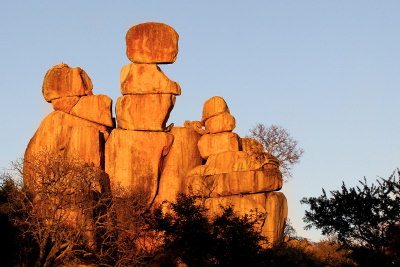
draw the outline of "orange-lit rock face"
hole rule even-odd
[[[57,99],[62,97],[91,95],[93,86],[91,81],[85,71],[80,68],[71,68],[66,64],[62,63],[51,68],[45,75],[42,90],[43,95],[46,101],[50,102],[54,99]]]
[[[265,222],[262,228],[262,234],[268,238],[269,246],[280,245],[283,241],[283,234],[285,223],[288,213],[288,209],[287,202],[286,198],[284,194],[280,192],[270,192],[266,194],[266,204],[265,202],[266,217]]]
[[[198,150],[197,145],[200,135],[191,128],[179,127],[173,127],[170,133],[174,136],[174,141],[170,151],[164,160],[163,169],[159,183],[159,188],[156,200],[156,202],[160,203],[165,200],[170,201],[175,201],[177,193],[186,193],[187,183],[187,173],[195,167],[202,164],[202,159]]]
[[[71,97],[64,97],[52,100],[51,103],[54,109],[55,110],[62,111],[68,113],[70,113],[71,110],[78,102],[80,98],[79,96],[73,96]]]
[[[214,96],[208,100],[204,103],[202,117],[201,121],[204,126],[205,121],[210,118],[217,115],[225,112],[230,113],[229,109],[225,101],[222,97],[216,96]]]
[[[231,195],[252,193],[265,192],[280,190],[282,186],[282,175],[275,159],[270,157],[265,153],[259,155],[241,151],[227,151],[210,155],[205,165],[198,166],[188,173],[188,186],[192,187],[195,194],[207,197],[218,196],[227,196]]]
[[[236,122],[234,117],[230,114],[227,112],[223,112],[206,120],[205,123],[205,128],[209,133],[214,134],[212,133],[230,132],[234,130],[236,126]]]
[[[208,197],[219,196],[225,196],[273,191],[282,189],[282,173],[276,169],[274,170],[262,170],[252,171],[232,172],[206,176],[194,176],[188,177],[188,186],[191,186],[192,192],[196,195]]]
[[[158,180],[163,164],[164,157],[168,154],[174,139],[173,135],[163,132],[155,132],[135,131],[114,129],[111,134],[105,145],[105,172],[109,174],[112,192],[118,196],[121,192],[134,193],[139,191],[145,194],[146,201],[150,204],[154,200],[158,187]]]
[[[74,115],[81,118],[103,125],[110,127],[114,127],[114,122],[112,116],[112,99],[105,95],[92,95],[90,96],[85,96],[81,97],[74,107],[71,109],[70,114]]]
[[[185,121],[184,126],[187,128],[191,128],[201,135],[203,135],[209,133],[202,125],[200,121]]]
[[[175,62],[178,52],[178,42],[179,36],[173,28],[163,23],[159,23],[149,22],[150,23],[145,23],[134,26],[128,30],[126,37],[127,52],[127,56],[129,60],[135,63],[151,63],[166,64]]]
[[[242,150],[248,152],[257,154],[264,153],[264,148],[261,143],[256,140],[257,139],[249,138],[241,138],[242,148]]]
[[[179,84],[169,79],[156,64],[130,64],[123,67],[121,71],[120,78],[121,84],[120,89],[122,95],[133,94],[168,94],[181,95],[181,90]]]
[[[54,150],[52,149],[59,150],[65,149],[68,143],[63,134],[59,133],[60,129],[60,126],[65,127],[90,127],[100,131],[103,136],[107,137],[110,130],[111,129],[107,127],[93,122],[88,121],[72,115],[59,111],[54,111],[47,116],[41,123],[38,129],[35,134],[31,139],[29,143],[26,151],[40,152],[40,150],[47,150],[45,149]],[[81,137],[84,139],[85,137]]]
[[[118,98],[116,105],[116,113],[118,128],[130,130],[162,131],[164,130],[171,111],[175,103],[176,95],[166,94],[149,94],[147,95],[128,95]]]
[[[230,132],[223,132],[225,133],[211,134],[206,134],[201,137],[198,143],[198,147],[201,155],[206,160],[211,154],[217,154],[226,151],[239,151],[241,146],[240,145],[240,137],[236,133]]]
[[[281,192],[269,192],[265,193],[251,194],[240,196],[239,195],[214,198],[210,198],[206,199],[205,204],[208,209],[210,214],[217,214],[222,212],[220,206],[234,205],[233,206],[234,211],[241,215],[249,214],[253,211],[257,210],[257,212],[265,213],[266,217],[258,226],[262,228],[261,232],[263,236],[267,237],[269,246],[277,245],[283,242],[283,234],[284,226],[287,216],[288,211],[286,198]]]
[[[104,126],[99,125],[59,111],[55,111],[50,114],[43,120],[35,134],[30,141],[25,152],[25,162],[29,162],[34,157],[44,152],[58,152],[62,153],[69,158],[78,158],[83,162],[88,164],[89,166],[102,167],[104,148],[104,138],[107,134],[108,129]],[[29,175],[24,175],[24,183],[29,187],[35,181],[27,181]]]
[[[272,166],[270,167],[278,170],[279,164],[274,157],[266,153],[258,154],[249,153],[244,151],[225,151],[223,152],[210,155],[206,163],[207,168],[205,174],[206,175],[211,175],[223,173],[236,172],[256,170],[265,169],[271,169],[265,166]]]

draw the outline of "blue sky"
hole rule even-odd
[[[235,132],[244,137],[255,123],[277,124],[286,128],[305,150],[301,163],[295,167],[293,179],[283,186],[289,205],[289,216],[299,234],[317,241],[320,236],[317,231],[304,231],[302,220],[306,206],[299,205],[300,198],[320,195],[322,187],[329,191],[339,188],[343,179],[350,187],[365,176],[371,181],[379,176],[386,177],[399,167],[400,129],[399,121],[400,75],[400,1],[392,1],[171,1],[40,1],[8,1],[2,4],[0,20],[0,108],[2,124],[0,154],[0,167],[7,167],[9,162],[22,155],[27,144],[42,120],[51,110],[51,106],[42,98],[41,87],[46,70],[62,62],[84,69],[92,80],[95,94],[106,94],[115,101],[119,96],[119,73],[122,67],[130,63],[125,54],[125,33],[131,26],[145,22],[162,22],[174,27],[180,36],[178,60],[173,64],[160,66],[167,76],[181,85],[182,95],[178,97],[169,121],[181,126],[185,120],[200,120],[203,102],[215,95],[224,97],[237,121]]]

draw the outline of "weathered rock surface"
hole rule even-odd
[[[204,103],[202,117],[201,121],[204,126],[206,120],[212,117],[225,112],[230,113],[229,109],[225,101],[222,97],[216,96],[214,96],[208,100]]]
[[[100,137],[106,139],[108,136],[109,131],[110,133],[110,128],[93,122],[88,121],[66,113],[59,111],[54,111],[47,116],[41,123],[38,129],[34,135],[31,139],[26,149],[26,153],[39,153],[40,151],[47,150],[51,151],[54,150],[61,150],[65,149],[68,143],[69,138],[67,132],[69,132],[68,127],[90,127],[96,130],[100,131]],[[84,140],[89,137],[83,136],[78,137]]]
[[[177,193],[186,193],[188,184],[187,173],[195,167],[202,164],[203,161],[197,148],[197,143],[200,137],[200,135],[191,128],[179,127],[173,127],[170,133],[174,136],[174,141],[170,151],[164,161],[161,177],[159,183],[159,187],[156,202],[160,203],[165,200],[170,201],[175,201]]]
[[[99,167],[103,167],[104,157],[104,134],[98,128],[90,126],[90,121],[87,125],[84,120],[75,117],[61,112],[53,112],[42,122],[39,128],[28,144],[24,157],[25,161],[24,168],[24,182],[28,189],[36,182],[29,180],[32,175],[28,175],[30,169],[29,162],[34,161],[36,157],[45,155],[43,153],[61,153],[65,155],[67,159],[78,159],[90,166]]]
[[[240,137],[236,133],[230,132],[223,132],[225,133],[211,134],[206,134],[201,137],[198,143],[198,147],[201,155],[206,160],[210,155],[219,153],[227,151],[239,151],[241,147],[240,141]]]
[[[74,96],[70,97],[64,97],[52,100],[51,103],[54,110],[62,111],[66,113],[70,113],[71,110],[78,102],[80,98],[79,96]]]
[[[283,193],[279,192],[271,192],[266,194],[266,205],[265,203],[266,218],[264,224],[262,228],[262,234],[267,237],[270,244],[270,246],[281,244],[283,241],[283,234],[284,228],[288,213],[288,209],[287,202],[286,198]]]
[[[188,128],[191,128],[201,135],[208,134],[209,132],[209,131],[203,128],[203,126],[200,121],[191,121],[187,120],[189,121],[185,121],[184,126]]]
[[[260,154],[254,154],[243,151],[226,151],[210,155],[206,163],[207,168],[206,169],[205,175],[213,175],[223,173],[258,170],[263,169],[265,165],[271,165],[272,168],[278,169],[279,164],[275,158],[266,153]]]
[[[89,166],[104,168],[104,141],[102,135],[99,130],[92,127],[68,127],[69,137],[67,142],[65,145],[65,150],[68,156],[72,158],[77,156],[84,162],[89,164]],[[64,128],[63,126],[60,127]]]
[[[189,180],[188,185],[191,187],[194,194],[204,197],[208,197],[227,196],[243,194],[267,192],[280,190],[282,186],[282,173],[277,169],[273,170],[265,170],[247,171],[223,173],[209,176],[192,176],[188,177]]]
[[[169,94],[149,94],[147,95],[126,95],[118,98],[116,105],[116,115],[118,128],[133,130],[160,131],[165,131],[165,126],[175,102],[176,96]]]
[[[93,86],[91,81],[85,71],[80,68],[71,68],[66,64],[62,63],[51,68],[45,75],[42,90],[43,95],[46,101],[50,102],[54,99],[57,99],[62,97],[91,95]]]
[[[238,215],[244,215],[252,210],[256,210],[259,212],[265,212],[266,210],[265,201],[266,203],[266,193],[261,193],[259,194],[251,194],[239,196],[240,195],[234,196],[230,196],[214,198],[210,198],[206,199],[204,205],[208,208],[210,213],[217,214],[221,213],[221,205],[226,206],[233,205],[234,211],[238,213]]]
[[[130,64],[123,67],[121,71],[120,78],[121,85],[120,86],[120,90],[122,95],[133,94],[168,94],[181,95],[181,90],[179,84],[169,79],[156,64]]]
[[[171,63],[175,62],[178,52],[178,42],[179,36],[173,28],[163,23],[159,23],[149,22],[150,23],[145,23],[134,26],[129,29],[126,36],[127,56],[129,60],[135,63]]]
[[[261,224],[262,234],[268,238],[269,246],[283,242],[283,232],[284,226],[287,216],[287,202],[285,196],[279,192],[270,192],[266,193],[250,194],[239,196],[232,196],[213,198],[209,198],[205,200],[205,205],[209,210],[209,214],[217,214],[221,212],[220,205],[225,206],[232,205],[235,212],[240,215],[250,214],[253,211],[265,213],[266,217]]]
[[[114,127],[114,121],[112,117],[112,99],[105,95],[93,95],[89,96],[82,96],[79,100],[74,106],[69,113],[71,114],[84,119],[103,125],[110,127]]]
[[[158,181],[163,165],[164,158],[168,154],[173,142],[174,138],[172,134],[161,132],[154,132],[134,131],[114,129],[111,134],[105,145],[105,170],[108,174],[110,178],[111,189],[114,195],[122,195],[126,193],[130,194],[135,193],[144,197],[149,205],[153,201],[158,189]]]
[[[258,141],[256,139],[250,138],[241,138],[242,147],[242,151],[244,151],[253,153],[257,154],[264,153],[264,148],[262,144]]]
[[[188,177],[193,176],[205,176],[205,173],[207,169],[207,166],[205,165],[201,165],[197,166],[189,171],[188,171],[187,175]]]
[[[206,120],[205,123],[205,129],[211,133],[211,134],[225,132],[230,132],[234,130],[236,126],[236,122],[234,117],[230,114],[227,112],[223,112]]]

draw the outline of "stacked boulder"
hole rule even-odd
[[[255,210],[267,214],[260,225],[262,233],[268,238],[271,245],[282,242],[284,225],[287,214],[286,197],[278,191],[282,186],[282,177],[277,159],[264,152],[262,145],[253,139],[240,137],[232,131],[236,128],[235,118],[231,115],[228,106],[223,98],[217,96],[205,101],[201,121],[186,121],[184,127],[165,126],[175,102],[176,96],[182,94],[179,84],[171,80],[163,73],[158,64],[170,64],[175,61],[178,51],[178,35],[174,29],[162,23],[143,23],[130,28],[126,36],[127,56],[132,63],[122,67],[120,78],[120,89],[122,97],[118,98],[116,105],[116,123],[112,116],[111,108],[112,100],[105,95],[92,95],[92,81],[81,68],[71,68],[65,64],[56,65],[46,73],[43,85],[43,95],[46,101],[50,102],[55,110],[44,119],[29,143],[25,153],[24,182],[27,188],[33,188],[41,179],[30,170],[30,162],[40,151],[53,151],[73,157],[77,156],[89,167],[105,172],[108,176],[103,179],[103,187],[117,197],[140,196],[147,207],[165,201],[174,201],[178,193],[188,193],[201,197],[211,214],[220,212],[220,205],[232,205],[239,214],[243,215]],[[69,210],[71,214],[80,212]]]
[[[62,63],[51,68],[45,75],[42,90],[43,95],[46,101],[51,103],[55,111],[51,113],[43,120],[38,129],[28,144],[25,154],[25,170],[29,171],[29,163],[31,157],[35,157],[43,151],[58,151],[64,153],[71,157],[78,157],[84,162],[91,166],[102,168],[104,167],[104,145],[114,125],[114,120],[112,117],[112,100],[108,97],[104,95],[93,95],[92,91],[93,87],[91,80],[85,72],[80,68],[71,68],[66,64]],[[25,183],[28,187],[33,182],[26,176]]]
[[[204,159],[208,159],[211,154],[215,154],[226,151],[239,151],[241,147],[240,138],[237,134],[232,132],[236,125],[235,118],[230,114],[228,106],[223,98],[216,96],[206,101],[204,105],[201,123],[205,127],[205,131],[210,134],[203,135],[199,141],[198,146],[201,155]]]
[[[85,235],[90,245],[95,245],[95,238],[93,233],[94,221],[92,211],[87,211],[74,201],[80,197],[73,189],[56,188],[61,195],[56,194],[52,197],[52,205],[43,203],[38,194],[44,188],[42,184],[57,179],[55,187],[63,183],[61,175],[71,175],[68,163],[58,162],[61,166],[55,166],[56,170],[43,170],[50,167],[49,161],[63,159],[71,162],[76,160],[83,163],[84,168],[83,172],[87,172],[96,177],[92,189],[98,192],[108,191],[108,178],[104,173],[104,145],[114,125],[111,108],[112,100],[104,95],[93,95],[92,91],[93,87],[90,78],[81,68],[71,68],[66,64],[62,63],[51,68],[45,75],[42,90],[43,95],[46,101],[51,103],[55,111],[49,114],[42,122],[27,146],[24,157],[24,185],[34,197],[34,204],[39,214],[45,214],[49,211],[54,209],[53,205],[61,205],[56,215],[63,218],[63,223],[74,226],[84,226],[86,230]]]
[[[197,166],[188,173],[188,192],[202,197],[207,208],[213,213],[221,211],[220,206],[232,205],[237,212],[242,215],[255,211],[267,214],[261,225],[263,235],[267,237],[270,245],[281,243],[283,236],[283,230],[287,214],[287,206],[286,199],[282,193],[274,192],[282,188],[282,175],[279,169],[279,163],[274,156],[265,153],[262,145],[254,139],[248,138],[241,138],[236,134],[232,132],[235,127],[235,118],[229,113],[229,109],[222,97],[213,97],[204,103],[202,122],[207,133],[202,136],[198,143],[199,150],[202,157],[207,160],[205,164]]]
[[[174,139],[173,135],[167,132],[171,127],[165,126],[175,102],[176,96],[181,93],[179,84],[170,80],[161,70],[157,64],[166,64],[175,62],[178,51],[178,34],[170,26],[160,23],[143,23],[130,28],[126,35],[127,57],[132,63],[123,67],[121,71],[121,78],[120,90],[123,96],[118,99],[116,105],[116,114],[118,129],[113,130],[105,146],[106,156],[105,170],[109,174],[112,192],[117,195],[130,194],[141,192],[146,199],[147,203],[152,204],[158,189],[158,182],[162,169],[164,158],[169,152]]]

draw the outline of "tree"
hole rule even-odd
[[[340,246],[335,236],[327,236],[326,238],[318,242],[313,244],[315,251],[314,255],[319,261],[324,263],[324,266],[333,266],[331,267],[338,266],[357,266],[355,262],[350,259],[350,255],[351,251]]]
[[[74,265],[85,263],[98,264],[102,266],[143,266],[146,254],[138,244],[142,236],[145,225],[143,215],[146,211],[145,197],[140,193],[135,192],[129,193],[119,192],[118,197],[113,196],[110,191],[108,177],[102,170],[84,163],[77,157],[67,157],[64,153],[44,151],[35,155],[29,162],[25,162],[24,173],[22,173],[23,160],[13,163],[13,173],[4,173],[0,178],[0,222],[10,228],[10,234],[9,241],[16,241],[10,252],[10,266],[56,266],[67,263]],[[28,187],[17,182],[22,180],[22,174]]]
[[[293,165],[298,164],[302,155],[303,155],[304,151],[303,149],[298,147],[298,141],[294,140],[286,129],[280,126],[275,125],[267,126],[259,123],[249,130],[250,134],[248,137],[254,138],[262,144],[266,152],[276,157],[280,164],[280,168],[284,177],[289,180],[292,176],[292,171]]]
[[[206,213],[207,209],[201,204],[196,204],[196,197],[181,194],[177,196],[176,202],[168,202],[167,205],[169,212],[165,212],[162,207],[155,209],[149,217],[150,229],[155,230],[163,235],[163,244],[161,245],[159,253],[182,258],[183,261],[190,266],[257,266],[261,261],[263,252],[262,243],[265,239],[259,232],[255,230],[254,226],[259,220],[258,216],[253,217],[247,216],[241,217],[234,214],[232,207],[221,207],[223,212],[210,220]]]
[[[368,184],[366,179],[359,181],[359,186],[347,188],[343,182],[340,190],[329,191],[332,196],[328,197],[324,189],[322,190],[323,194],[318,197],[303,198],[300,203],[309,205],[309,209],[306,213],[303,219],[307,223],[306,230],[314,227],[322,230],[323,235],[335,234],[342,246],[352,249],[354,257],[359,259],[367,259],[368,264],[399,263],[398,258],[398,253],[393,251],[393,244],[397,239],[394,238],[399,229],[400,213],[400,172],[399,170],[386,179],[382,178],[376,180],[377,184]],[[364,256],[356,256],[361,254]]]
[[[285,225],[283,234],[285,239],[288,238],[289,240],[293,240],[293,239],[297,240],[301,240],[303,238],[298,236],[297,237],[297,232],[293,226],[290,219],[288,217],[285,222]]]

